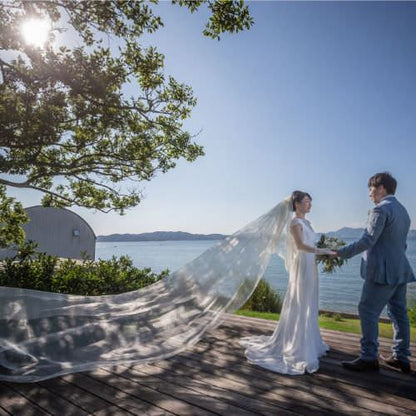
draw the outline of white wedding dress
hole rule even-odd
[[[275,372],[293,375],[316,372],[319,367],[319,357],[323,356],[329,349],[328,345],[322,340],[318,325],[319,282],[315,254],[298,250],[293,237],[289,231],[287,239],[286,256],[286,266],[289,272],[289,280],[287,292],[283,304],[279,322],[272,336],[262,336],[243,338],[240,342],[246,349],[246,355],[249,362]],[[315,234],[309,220],[294,217],[290,225],[301,224],[303,243],[309,246],[314,246]]]

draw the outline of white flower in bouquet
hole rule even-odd
[[[347,261],[339,257],[332,257],[328,255],[317,255],[316,260],[317,264],[322,263],[322,272],[327,273],[333,273],[337,267],[340,267]],[[347,244],[342,240],[336,237],[328,237],[322,234],[319,240],[316,244],[316,248],[323,248],[328,249],[336,251]]]

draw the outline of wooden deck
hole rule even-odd
[[[358,350],[359,336],[322,329],[324,339],[331,347],[330,353],[322,359],[320,371],[312,375],[296,376],[283,376],[248,364],[238,343],[240,337],[255,334],[270,334],[276,323],[257,319],[229,316],[221,326],[208,334],[195,346],[173,358],[150,365],[122,366],[66,376],[38,383],[28,384],[17,384],[0,382],[0,415],[103,415],[214,415],[235,416],[262,415],[326,415],[365,416],[386,415],[391,416],[416,415],[416,374],[405,375],[397,371],[382,368],[379,374],[349,372],[341,367],[340,360],[354,358]],[[381,353],[388,354],[391,341],[381,340]],[[416,345],[412,345],[412,354],[416,358]]]

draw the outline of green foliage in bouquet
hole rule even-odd
[[[280,313],[282,306],[282,300],[278,293],[274,291],[271,287],[268,282],[262,279],[258,284],[256,288],[251,296],[248,300],[240,309],[261,312],[267,312]]]
[[[35,245],[32,243],[23,247],[15,257],[5,259],[0,271],[0,286],[14,287],[39,290],[51,292],[81,295],[103,295],[127,292],[147,286],[160,280],[168,274],[167,270],[159,274],[153,273],[150,268],[140,269],[134,267],[131,258],[124,256],[117,258],[113,256],[111,260],[102,260],[94,261],[86,259],[80,262],[70,259],[64,260],[42,253],[34,253]]]
[[[322,263],[322,272],[327,273],[333,273],[337,267],[340,267],[347,261],[339,257],[332,257],[328,255],[317,255],[316,260],[317,264]],[[337,250],[346,245],[345,241],[341,240],[336,237],[328,237],[322,234],[319,240],[316,245],[317,248],[324,248],[332,250]]]

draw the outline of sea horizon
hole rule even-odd
[[[132,260],[135,266],[141,268],[151,268],[154,272],[159,273],[167,269],[171,272],[176,271],[214,245],[221,240],[192,240],[188,241],[162,241],[96,242],[96,258],[109,259],[113,256],[128,255]],[[320,272],[320,309],[338,312],[356,314],[363,281],[359,275],[361,256],[355,256],[347,261],[342,268],[338,269],[332,274],[327,274]],[[283,260],[276,255],[272,255],[269,264],[263,277],[280,296],[284,297],[288,281],[288,275],[285,269]],[[416,240],[409,240],[407,254],[412,267],[416,271]],[[416,302],[416,283],[408,284],[409,299]],[[350,242],[355,240],[351,239],[345,241]]]
[[[144,236],[149,237],[153,235],[180,235],[208,237],[211,236],[218,236],[218,238],[211,238],[214,240],[225,238],[233,234],[227,234],[215,232],[209,233],[198,233],[179,230],[156,230],[156,231],[137,233],[121,233],[101,234],[96,236],[97,242],[106,241],[111,241],[107,238],[113,237],[112,242],[121,241],[127,241],[122,239],[116,240],[115,238],[126,236],[131,237],[138,236],[136,237]],[[335,235],[340,238],[347,238],[345,239],[358,238],[365,229],[362,227],[343,227],[334,231],[317,231],[316,234]],[[186,241],[187,237],[183,239],[179,237],[180,238],[168,238],[164,240],[157,239],[153,240],[148,239],[144,240],[128,240],[131,241]],[[410,229],[409,232],[408,238],[412,239],[416,238],[416,229]],[[352,237],[351,233],[355,234]]]

